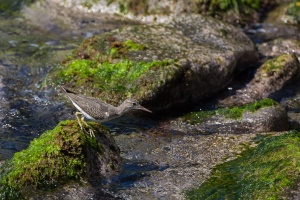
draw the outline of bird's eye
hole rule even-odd
[[[133,102],[132,105],[135,106],[138,104],[135,102]]]

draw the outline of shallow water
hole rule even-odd
[[[57,13],[51,12],[46,12],[42,15],[40,10],[46,10],[48,5],[30,6],[19,0],[11,1],[1,2],[0,7],[7,4],[11,10],[5,12],[0,9],[0,99],[0,160],[4,160],[12,157],[14,153],[19,151],[27,147],[32,139],[38,136],[46,130],[52,129],[59,122],[66,119],[73,119],[73,108],[69,107],[65,105],[66,99],[60,96],[59,101],[55,101],[52,97],[56,96],[57,92],[54,87],[50,85],[45,89],[40,89],[41,84],[49,71],[61,61],[65,56],[69,54],[86,38],[127,24],[116,19],[106,19],[107,16],[98,17],[94,19],[79,13],[73,16],[65,16],[69,14],[61,15],[61,8],[54,8]],[[70,23],[69,27],[60,22],[68,18]]]
[[[26,148],[32,140],[45,131],[53,128],[61,121],[67,119],[75,119],[74,109],[68,100],[61,95],[53,100],[58,93],[50,84],[46,89],[40,89],[41,84],[48,72],[81,43],[83,39],[126,24],[114,19],[108,20],[110,25],[103,19],[94,19],[87,17],[71,24],[76,27],[73,31],[70,27],[66,28],[59,24],[53,24],[50,17],[42,17],[42,21],[32,24],[32,16],[40,16],[28,8],[23,10],[28,19],[24,21],[18,15],[0,15],[0,76],[0,161],[11,158],[14,153]],[[194,183],[187,181],[176,186],[176,181],[191,180],[197,175],[199,185],[210,171],[201,162],[217,163],[220,158],[215,155],[224,154],[225,158],[231,153],[217,150],[219,146],[226,145],[225,140],[231,142],[231,138],[227,139],[220,139],[220,142],[208,156],[206,152],[209,146],[215,145],[218,140],[210,136],[195,136],[191,137],[178,131],[163,129],[159,122],[148,119],[142,119],[129,115],[104,124],[109,127],[122,151],[123,163],[119,173],[94,183],[94,187],[115,198],[133,199],[141,195],[147,194],[147,199],[160,198],[165,199],[172,194],[177,198],[183,197],[175,192],[191,187]],[[271,38],[264,25],[260,24],[245,31],[255,42],[260,43],[267,39]],[[245,82],[245,76],[230,85],[234,89],[240,88]],[[67,194],[63,193],[47,194],[47,198],[54,199],[54,197],[62,198]],[[254,69],[245,75],[247,80],[253,76]],[[212,108],[216,105],[211,102],[201,108]],[[229,95],[235,91],[230,89],[223,95]],[[203,175],[198,174],[199,168],[204,169]],[[149,178],[152,171],[154,179]],[[72,187],[79,190],[75,183]],[[271,25],[268,25],[269,30],[273,30]],[[193,161],[199,159],[199,163]],[[154,188],[151,192],[149,188]]]

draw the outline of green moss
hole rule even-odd
[[[86,1],[81,4],[82,6],[87,8],[90,9],[91,9],[93,5],[92,2]]]
[[[274,62],[270,61],[272,62],[269,62],[265,63],[264,68],[267,74],[270,74],[275,71],[282,69],[283,66],[278,63]]]
[[[254,112],[263,107],[267,107],[276,105],[279,104],[275,101],[271,99],[267,98],[253,103],[247,104],[243,106],[230,108],[222,108],[212,111],[203,111],[193,112],[188,114],[183,117],[183,120],[187,121],[192,124],[200,123],[214,115],[220,115],[225,117],[226,118],[237,119],[241,118],[243,114],[245,111],[249,111]]]
[[[224,11],[233,10],[238,13],[240,12],[241,7],[249,7],[254,9],[258,9],[260,5],[260,0],[220,0],[208,1],[200,0],[199,3],[202,4],[206,3],[208,4],[208,8],[211,13],[215,13],[220,10]]]
[[[0,3],[0,13],[4,12],[10,14],[16,11],[18,11],[25,5],[29,5],[36,1],[34,0],[13,0],[15,1],[7,0],[2,0]]]
[[[166,60],[165,61],[141,62],[135,62],[125,59],[120,61],[116,63],[111,63],[107,62],[99,63],[95,61],[80,59],[82,60],[74,60],[66,67],[61,67],[61,69],[57,75],[57,81],[60,83],[69,82],[73,82],[77,85],[81,85],[84,83],[92,82],[93,87],[97,87],[105,91],[112,91],[124,93],[128,95],[136,92],[136,90],[139,86],[136,81],[144,74],[150,69],[154,69],[157,67],[161,67],[169,65],[170,62]]]
[[[120,56],[120,54],[118,48],[111,48],[109,52],[109,55],[113,58],[119,58]]]
[[[267,75],[273,75],[273,73],[283,68],[286,64],[286,62],[287,62],[292,59],[292,55],[286,54],[284,54],[280,56],[267,61],[267,63],[266,61],[260,69],[265,71]]]
[[[226,37],[227,35],[228,37],[228,31],[224,29],[220,29],[221,34]]]
[[[192,124],[200,123],[216,114],[216,112],[214,111],[199,111],[197,112],[193,112],[188,114],[184,116],[183,115],[183,120],[186,121],[187,121]]]
[[[119,11],[122,13],[126,14],[130,11],[135,14],[146,14],[149,6],[148,7],[148,2],[144,0],[106,0],[106,1],[108,5],[114,2],[117,2],[119,5]]]
[[[295,187],[300,177],[300,134],[294,130],[288,133],[278,136],[273,136],[258,138],[257,141],[259,142],[258,146],[254,148],[250,148],[242,153],[239,158],[236,159],[217,166],[212,173],[210,178],[202,184],[200,188],[191,190],[187,192],[187,199],[283,199],[286,189]]]
[[[110,45],[112,46],[109,51],[109,56],[112,58],[120,58],[126,56],[127,53],[131,51],[135,51],[144,50],[146,49],[146,46],[145,45],[136,43],[132,40],[127,40],[124,42],[115,41]]]
[[[126,40],[124,43],[125,47],[128,51],[132,51],[145,50],[146,48],[146,46],[142,44],[135,43],[134,41],[130,40]]]
[[[89,88],[90,90],[84,91],[86,95],[97,97],[108,103],[118,106],[124,99],[131,97],[139,99],[147,98],[157,91],[153,91],[174,78],[174,76],[182,72],[176,64],[177,60],[155,60],[146,62],[138,56],[139,52],[147,49],[146,45],[140,44],[130,39],[121,41],[112,33],[106,33],[99,36],[90,38],[84,41],[77,50],[73,52],[72,56],[67,57],[64,61],[51,72],[42,86],[46,86],[50,84],[54,85],[67,84],[71,83],[70,89],[75,88],[79,88],[74,90],[81,93],[81,88]]]
[[[14,195],[7,191],[14,191],[23,190],[27,187],[39,188],[48,187],[73,178],[77,179],[86,173],[86,163],[84,154],[85,148],[88,145],[97,150],[97,152],[101,152],[102,148],[101,144],[98,143],[95,138],[90,138],[84,134],[82,132],[76,121],[64,121],[60,123],[52,130],[47,131],[37,138],[32,141],[27,149],[17,153],[14,156],[8,163],[9,167],[5,166],[0,169],[2,175],[0,181],[1,185],[0,190],[0,194],[6,196]]]
[[[209,15],[228,22],[235,25],[237,23],[241,24],[250,23],[255,20],[258,20],[258,14],[256,13],[263,11],[265,7],[265,4],[260,0],[213,0],[209,1],[205,0],[200,0],[197,4],[198,9],[200,13],[205,15]]]
[[[295,21],[299,24],[300,20],[300,4],[299,0],[293,0],[289,5],[287,12],[287,14],[293,17]]]

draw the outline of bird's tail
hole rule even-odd
[[[59,85],[56,87],[60,89],[64,92],[67,93],[67,89],[61,85]]]
[[[63,92],[67,93],[71,93],[76,94],[76,93],[72,91],[61,85],[58,85],[57,88],[60,88]]]

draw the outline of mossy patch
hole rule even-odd
[[[149,2],[146,0],[106,0],[106,1],[108,5],[114,2],[117,2],[119,5],[119,12],[126,14],[129,12],[131,12],[135,14],[148,14]]]
[[[286,14],[291,17],[291,20],[289,20],[295,24],[299,24],[300,22],[300,2],[297,0],[292,0],[291,4],[290,2],[286,13]]]
[[[263,8],[262,4],[260,0],[219,0],[211,1],[199,0],[198,7],[199,8],[203,8],[199,10],[201,10],[201,14],[207,14],[213,16],[217,16],[222,19],[224,20],[234,22],[231,20],[235,19],[239,19],[240,21],[238,22],[250,22],[251,19],[253,19],[257,18],[256,14],[258,10],[263,9]]]
[[[169,76],[174,70],[174,66],[175,60],[154,60],[149,62],[127,59],[127,53],[134,52],[143,51],[148,48],[145,45],[137,43],[132,40],[119,41],[109,33],[85,40],[80,47],[70,56],[63,61],[61,66],[58,66],[50,75],[51,82],[57,84],[55,85],[72,83],[71,87],[79,88],[82,86],[85,88],[90,88],[86,95],[92,95],[95,97],[99,97],[103,100],[113,104],[112,99],[116,102],[120,102],[129,97],[133,97],[142,96],[152,89],[156,84],[160,84],[165,80],[165,76]],[[88,92],[93,90],[93,95]],[[149,80],[153,84],[148,84]],[[156,76],[152,76],[155,72]],[[158,72],[159,70],[163,73]]]
[[[287,189],[293,188],[297,183],[300,177],[300,134],[295,131],[291,131],[291,132],[277,136],[262,136],[257,138],[258,145],[256,147],[252,147],[242,153],[239,158],[217,166],[212,173],[210,178],[202,184],[200,188],[191,190],[187,192],[187,199],[282,199],[286,194]]]
[[[222,108],[215,110],[203,111],[193,112],[188,114],[183,117],[183,120],[188,122],[192,124],[200,123],[214,115],[220,115],[226,118],[237,119],[241,118],[244,112],[247,111],[254,112],[263,107],[267,107],[272,106],[279,104],[277,102],[271,99],[267,98],[253,103],[247,104],[243,106],[230,108]]]
[[[19,191],[23,192],[27,188],[48,188],[71,179],[77,179],[86,174],[86,168],[85,147],[90,146],[98,152],[101,153],[102,147],[95,138],[90,138],[81,131],[76,121],[63,121],[57,125],[54,129],[45,132],[40,137],[33,140],[28,148],[15,154],[13,158],[1,167],[1,177],[0,181],[1,185],[0,190],[0,195],[10,199]],[[94,126],[102,126],[95,124],[91,124]]]
[[[292,57],[292,56],[288,54],[284,54],[280,56],[267,61],[268,62],[264,63],[260,70],[263,70],[267,76],[269,76],[273,75],[276,71],[281,70]]]
[[[74,85],[91,84],[92,82],[93,88],[97,88],[103,91],[111,91],[119,93],[124,93],[125,96],[129,96],[136,91],[139,86],[136,81],[140,78],[142,74],[147,73],[145,72],[151,68],[162,67],[170,64],[168,61],[154,61],[149,63],[143,62],[135,62],[125,59],[120,61],[116,63],[111,63],[107,62],[99,63],[94,61],[81,59],[83,60],[73,60],[65,69],[58,72],[57,76],[60,83],[66,83],[71,82],[76,84]]]

